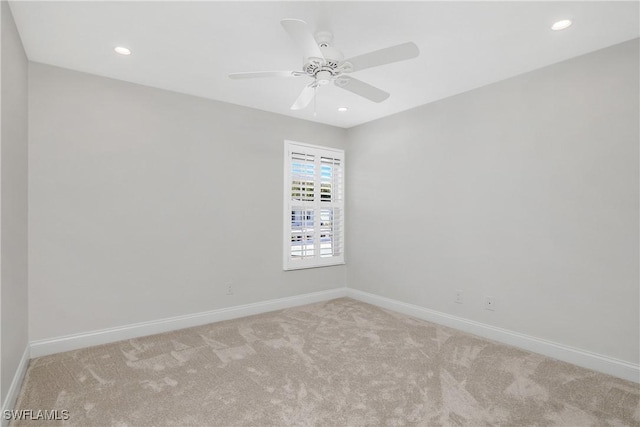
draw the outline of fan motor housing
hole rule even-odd
[[[325,59],[311,57],[309,58],[305,58],[303,69],[305,73],[311,76],[320,78],[319,73],[327,72],[332,76],[338,74],[337,69],[344,58],[343,54],[337,49],[330,46],[325,43],[319,43],[320,49]]]

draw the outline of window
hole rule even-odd
[[[284,269],[289,270],[334,265],[344,263],[344,150],[285,141],[284,206]]]

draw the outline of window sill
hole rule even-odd
[[[283,271],[291,271],[309,269],[320,268],[338,266],[344,265],[347,263],[343,261],[339,262],[334,262],[326,264],[316,265],[291,266],[288,266],[283,269]]]

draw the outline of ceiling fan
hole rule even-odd
[[[305,108],[314,98],[317,88],[332,83],[336,86],[377,103],[381,102],[388,98],[390,94],[369,84],[347,75],[361,70],[417,57],[420,51],[414,42],[409,42],[371,52],[344,60],[342,53],[332,46],[333,35],[327,31],[317,32],[314,36],[306,22],[298,19],[282,19],[281,24],[302,51],[304,56],[302,71],[274,71],[233,73],[228,75],[232,79],[238,79],[272,77],[310,77],[314,80],[305,87],[290,108],[295,111]]]

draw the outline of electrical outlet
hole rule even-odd
[[[485,299],[485,308],[486,310],[495,311],[495,302],[494,297],[488,296]]]
[[[462,304],[463,302],[463,291],[461,290],[456,290],[455,301],[455,303]]]
[[[233,285],[232,283],[228,283],[227,286],[227,290],[226,294],[229,295],[233,295],[234,293]]]

